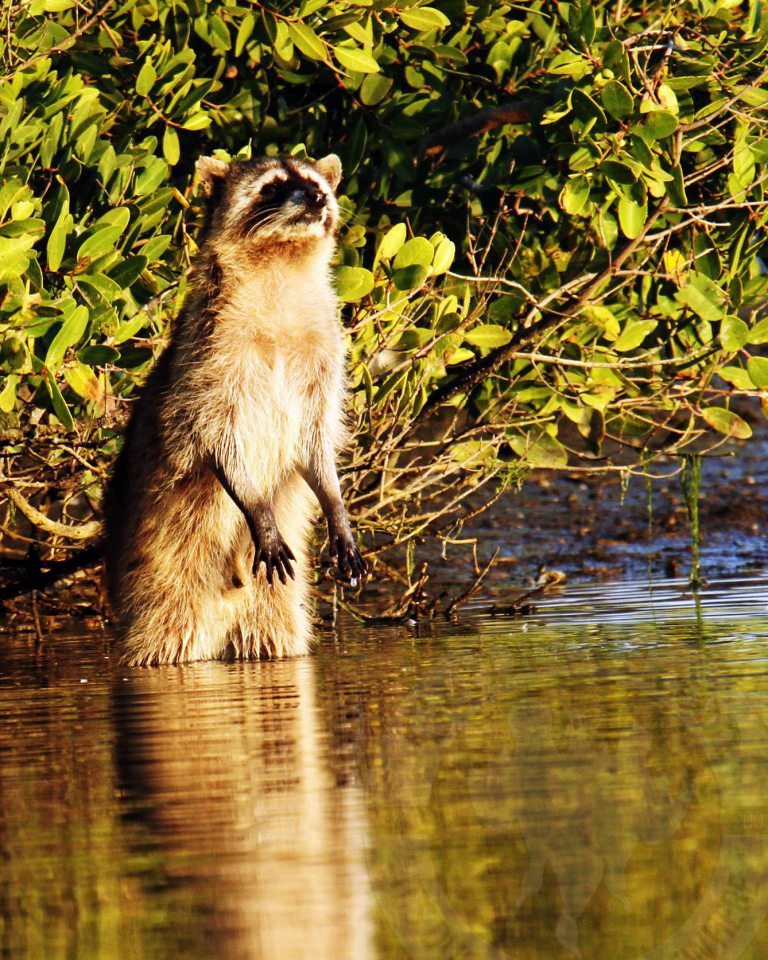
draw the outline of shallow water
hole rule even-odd
[[[406,628],[364,630],[349,623],[324,636],[314,657],[291,662],[126,671],[115,662],[106,636],[56,633],[39,646],[27,636],[5,637],[0,674],[0,947],[4,960],[240,958],[255,960],[384,960],[620,958],[764,958],[768,953],[768,579],[712,583],[697,604],[680,582],[568,588],[522,623],[469,612],[458,625],[441,624],[418,635]]]

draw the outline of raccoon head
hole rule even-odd
[[[339,213],[335,190],[341,178],[341,162],[334,153],[314,163],[291,158],[265,158],[252,161],[227,163],[216,158],[204,157],[197,161],[196,169],[208,198],[208,234],[231,244],[243,244],[252,249],[306,244],[332,237],[337,229]]]

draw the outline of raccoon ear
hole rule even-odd
[[[327,180],[332,189],[336,189],[341,179],[342,173],[342,168],[340,158],[335,154],[330,154],[315,162],[314,166],[316,171]]]
[[[198,179],[202,184],[206,194],[210,195],[213,191],[216,180],[223,180],[226,176],[229,169],[229,164],[224,161],[214,157],[204,157],[197,158],[195,168]]]

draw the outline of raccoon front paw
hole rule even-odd
[[[277,531],[266,536],[262,536],[256,545],[253,567],[253,575],[257,574],[260,564],[264,563],[268,583],[272,586],[275,573],[284,585],[289,577],[294,580],[294,573],[291,561],[296,561],[293,553]]]
[[[332,559],[336,564],[343,578],[353,586],[357,586],[357,580],[365,576],[368,572],[368,563],[363,557],[355,543],[351,533],[347,530],[333,529],[329,533],[329,552]]]

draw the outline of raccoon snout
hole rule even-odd
[[[316,211],[322,209],[326,203],[326,198],[324,192],[318,189],[302,188],[293,191],[290,198],[293,202],[305,205],[309,208]]]

